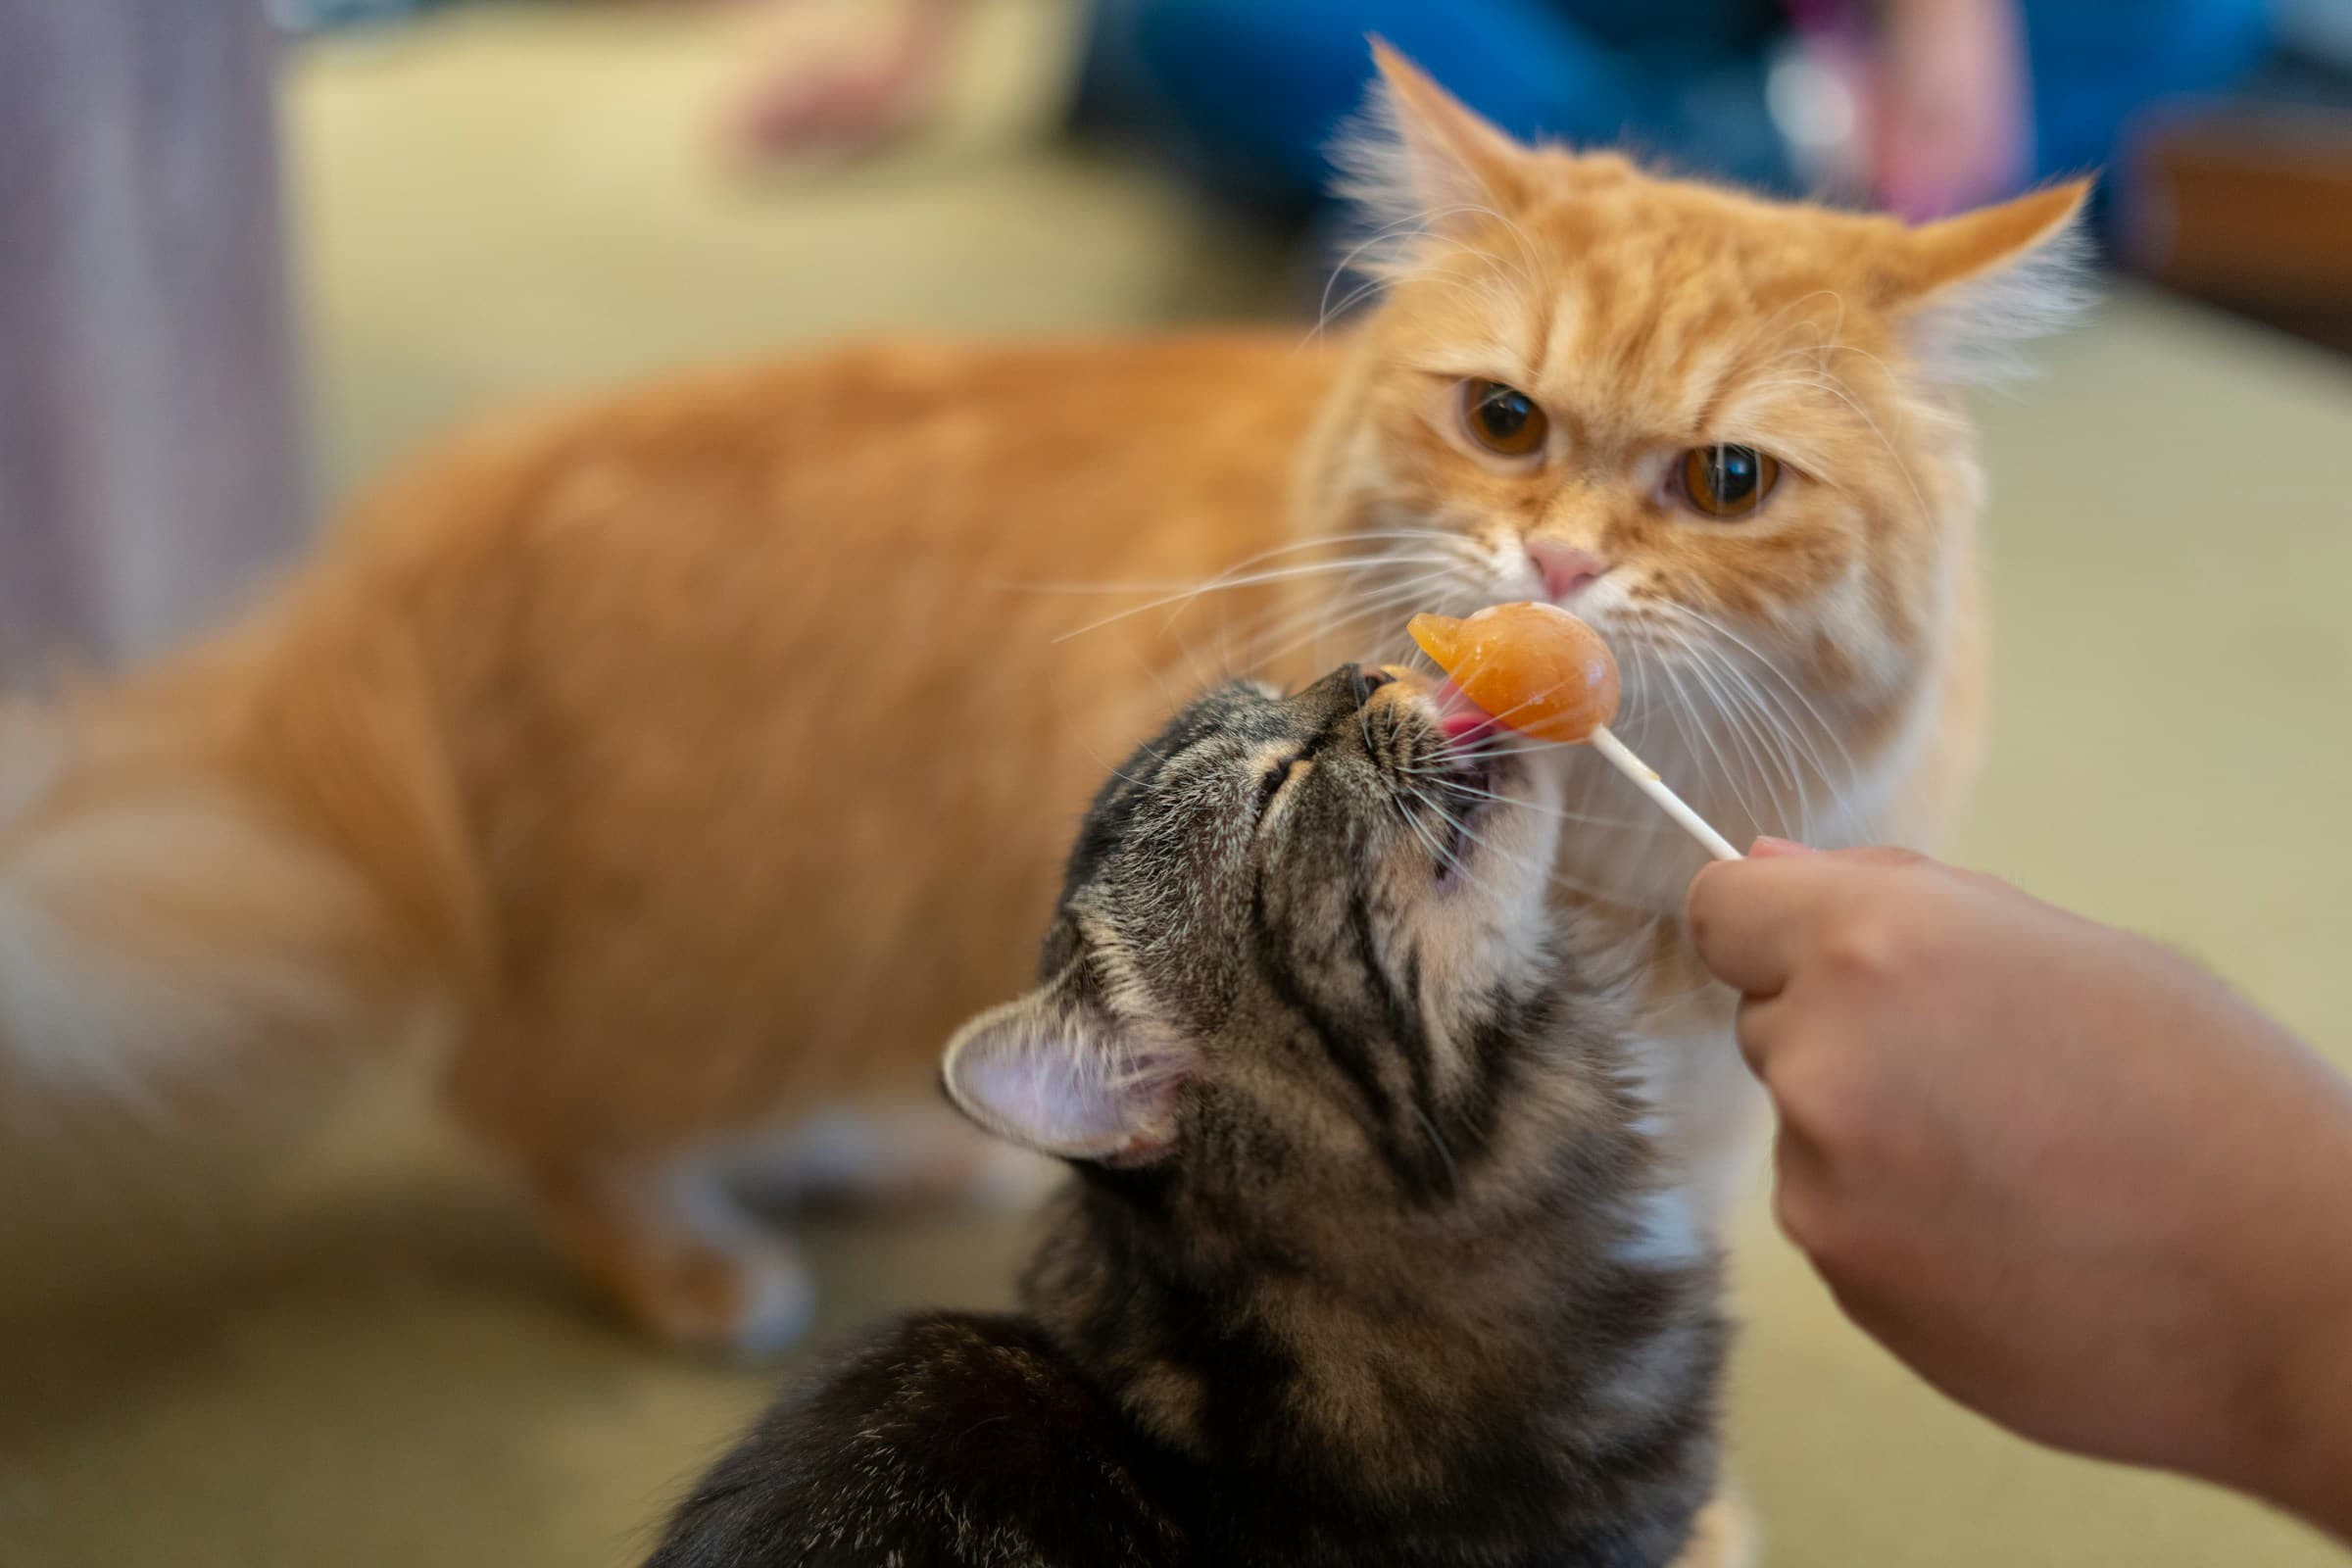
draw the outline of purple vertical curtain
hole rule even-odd
[[[215,613],[299,544],[305,524],[272,97],[273,46],[260,0],[0,0],[0,672],[18,677],[58,654],[114,662],[146,653]]]

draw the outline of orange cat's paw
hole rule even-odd
[[[1701,1512],[1691,1539],[1672,1568],[1756,1568],[1763,1560],[1757,1519],[1740,1490],[1727,1481]]]
[[[726,1146],[725,1164],[736,1184],[765,1209],[813,1202],[845,1202],[858,1206],[930,1206],[970,1202],[995,1211],[1027,1208],[1057,1181],[1063,1166],[981,1133],[947,1107],[926,1105],[820,1113],[758,1137],[734,1140]]]
[[[669,1343],[731,1356],[761,1356],[783,1350],[805,1334],[813,1316],[816,1297],[812,1278],[785,1233],[739,1205],[707,1158],[689,1157],[661,1164],[542,1170],[534,1188],[549,1233],[577,1269],[628,1317]]]
[[[769,1356],[788,1348],[805,1335],[813,1318],[816,1299],[813,1278],[789,1243],[779,1237],[745,1241],[728,1248],[699,1248],[671,1254],[624,1283],[620,1301],[648,1330],[667,1342],[698,1350],[750,1358]]]

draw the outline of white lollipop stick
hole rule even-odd
[[[1620,742],[1607,726],[1595,724],[1590,734],[1590,743],[1718,860],[1737,860],[1744,858],[1739,851],[1668,787],[1656,773]]]

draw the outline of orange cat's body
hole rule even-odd
[[[74,823],[102,808],[133,821],[163,790],[220,789],[334,854],[259,855],[240,832],[213,863],[159,864],[108,906],[69,907],[67,918],[136,925],[134,904],[188,903],[190,990],[241,984],[246,1038],[220,1052],[323,1049],[318,1035],[379,1032],[405,1001],[430,1004],[450,1036],[444,1087],[453,1112],[523,1174],[579,1262],[658,1327],[688,1338],[732,1338],[746,1306],[725,1267],[663,1224],[670,1161],[733,1138],[756,1177],[759,1139],[817,1110],[924,1105],[943,1041],[977,1002],[1027,980],[1071,827],[1111,758],[1215,665],[1220,617],[1136,615],[1055,642],[1133,599],[1069,591],[1072,583],[1194,581],[1283,537],[1297,450],[1327,384],[1330,362],[1290,334],[957,349],[883,344],[662,384],[600,405],[483,432],[411,469],[364,501],[320,557],[244,627],[106,696],[68,705],[74,781],[9,829],[14,839],[56,828],[49,858],[70,875]]]
[[[804,1320],[808,1287],[785,1246],[734,1204],[732,1186],[776,1175],[935,1185],[961,1177],[969,1151],[929,1137],[857,1143],[823,1112],[921,1106],[952,1025],[1025,981],[1072,823],[1105,769],[1178,694],[1233,669],[1378,655],[1412,609],[1461,610],[1545,591],[1544,562],[1590,562],[1576,601],[1627,666],[1627,737],[1727,830],[1913,838],[1964,783],[1975,746],[1974,471],[1965,421],[1907,338],[1913,305],[2043,240],[2074,206],[2065,192],[1919,230],[1645,178],[1615,162],[1514,149],[1396,65],[1410,199],[1431,215],[1365,324],[1329,349],[1285,333],[1002,347],[873,346],[674,382],[466,440],[374,493],[314,562],[230,633],[116,689],[0,712],[0,1078],[196,1090],[234,1054],[299,1059],[429,1007],[452,1037],[444,1087],[455,1115],[512,1162],[572,1258],[634,1314],[672,1336],[773,1344]],[[1578,774],[1563,892],[1615,933],[1648,996],[1664,1105],[1696,1162],[1728,1142],[1740,1103],[1723,999],[1688,968],[1675,920],[1689,850],[1598,774]],[[1733,441],[1781,454],[1783,497],[1736,527],[1694,521],[1658,481],[1674,452]],[[1506,381],[1548,410],[1550,445],[1505,460],[1465,435],[1459,390]],[[1269,580],[1078,631],[1165,585],[1195,583],[1256,557]],[[1358,555],[1321,569],[1286,550],[1339,536]]]
[[[927,1088],[939,1045],[972,998],[1027,971],[1065,838],[1110,756],[1198,676],[1199,630],[1141,615],[1055,643],[1124,601],[1068,592],[1069,583],[1196,579],[1281,537],[1291,458],[1320,393],[1321,362],[1284,341],[1233,338],[998,349],[871,347],[674,384],[466,449],[414,474],[362,510],[347,557],[409,605],[473,845],[492,949],[480,1018],[452,1067],[452,1094],[465,1116],[532,1161],[561,1161],[584,1142],[602,1152],[665,1151],[758,1106],[902,1098]]]

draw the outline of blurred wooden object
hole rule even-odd
[[[2352,351],[2352,110],[2237,106],[2175,122],[2150,137],[2129,182],[2125,242],[2135,265],[2162,283],[2315,340]]]
[[[304,522],[272,100],[273,44],[260,0],[0,0],[0,670],[16,675],[59,650],[112,661],[141,653],[184,631],[299,544]]]

